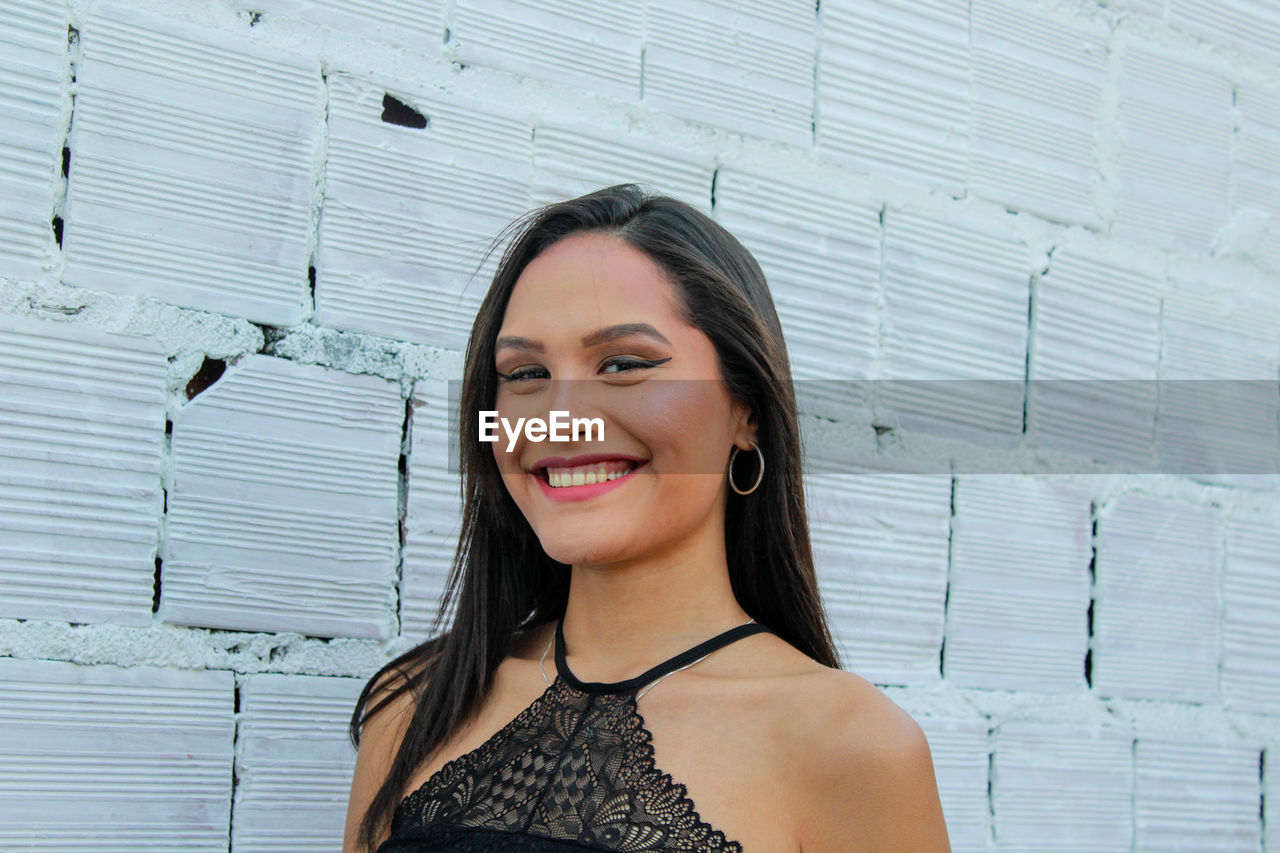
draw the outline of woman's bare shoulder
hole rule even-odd
[[[846,732],[849,736],[881,742],[885,732],[915,726],[914,720],[873,683],[854,672],[828,666],[813,659],[778,638],[770,638],[774,641],[760,670],[769,673],[761,690],[770,697],[769,706],[778,720],[787,721],[798,745],[822,754],[824,737],[829,739],[834,731]]]
[[[949,849],[928,743],[917,721],[870,680],[852,671],[830,667],[811,658],[777,636],[759,635],[745,639],[735,662],[725,658],[721,670],[741,687],[727,692],[725,714],[738,709],[727,707],[746,698],[764,727],[750,727],[753,732],[767,732],[771,754],[779,756],[771,774],[780,793],[779,806],[788,809],[799,849],[807,853],[834,851],[868,853],[947,853]]]
[[[397,669],[387,669],[372,679],[363,710],[361,732],[348,800],[344,832],[343,852],[350,853],[358,849],[357,834],[366,809],[389,774],[393,758],[412,718],[416,700],[412,689],[399,690],[406,682],[406,673]],[[378,843],[389,835],[389,821],[384,819],[378,838]]]
[[[797,777],[806,788],[798,802],[797,826],[805,827],[801,845],[805,853],[820,853],[825,850],[914,853],[947,853],[949,849],[929,746],[922,729],[913,717],[871,682],[856,673],[817,664],[785,701],[790,708],[788,735],[796,760],[806,771]]]

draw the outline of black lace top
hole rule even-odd
[[[392,820],[390,837],[378,848],[378,853],[438,851],[671,851],[741,853],[743,846],[701,820],[684,786],[655,766],[652,738],[637,707],[637,697],[663,677],[688,666],[737,639],[771,629],[752,621],[728,630],[665,661],[634,678],[612,683],[579,681],[566,666],[562,625],[557,624],[554,640],[557,676],[540,696],[480,746],[446,763],[398,805]]]

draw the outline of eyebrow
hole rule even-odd
[[[585,335],[581,340],[581,345],[586,348],[602,345],[629,336],[638,335],[652,338],[670,346],[670,341],[649,323],[624,323],[602,328]],[[545,352],[545,347],[541,342],[519,336],[502,336],[496,341],[495,350],[510,348],[541,353]]]

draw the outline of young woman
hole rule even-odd
[[[442,611],[456,604],[453,627],[385,665],[365,686],[352,717],[351,736],[358,748],[343,851],[746,851],[750,853],[946,853],[949,848],[928,746],[919,726],[870,682],[840,669],[818,597],[804,507],[796,406],[782,333],[763,275],[751,255],[723,228],[688,204],[622,184],[537,210],[519,222],[472,328],[459,407],[463,513],[461,536]],[[489,410],[509,421],[561,411],[601,420],[603,431],[537,441],[522,433],[482,442],[479,415]]]

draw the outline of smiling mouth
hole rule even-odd
[[[566,467],[544,467],[536,472],[551,488],[562,488],[589,485],[616,480],[629,474],[639,465],[636,461],[619,459]]]

